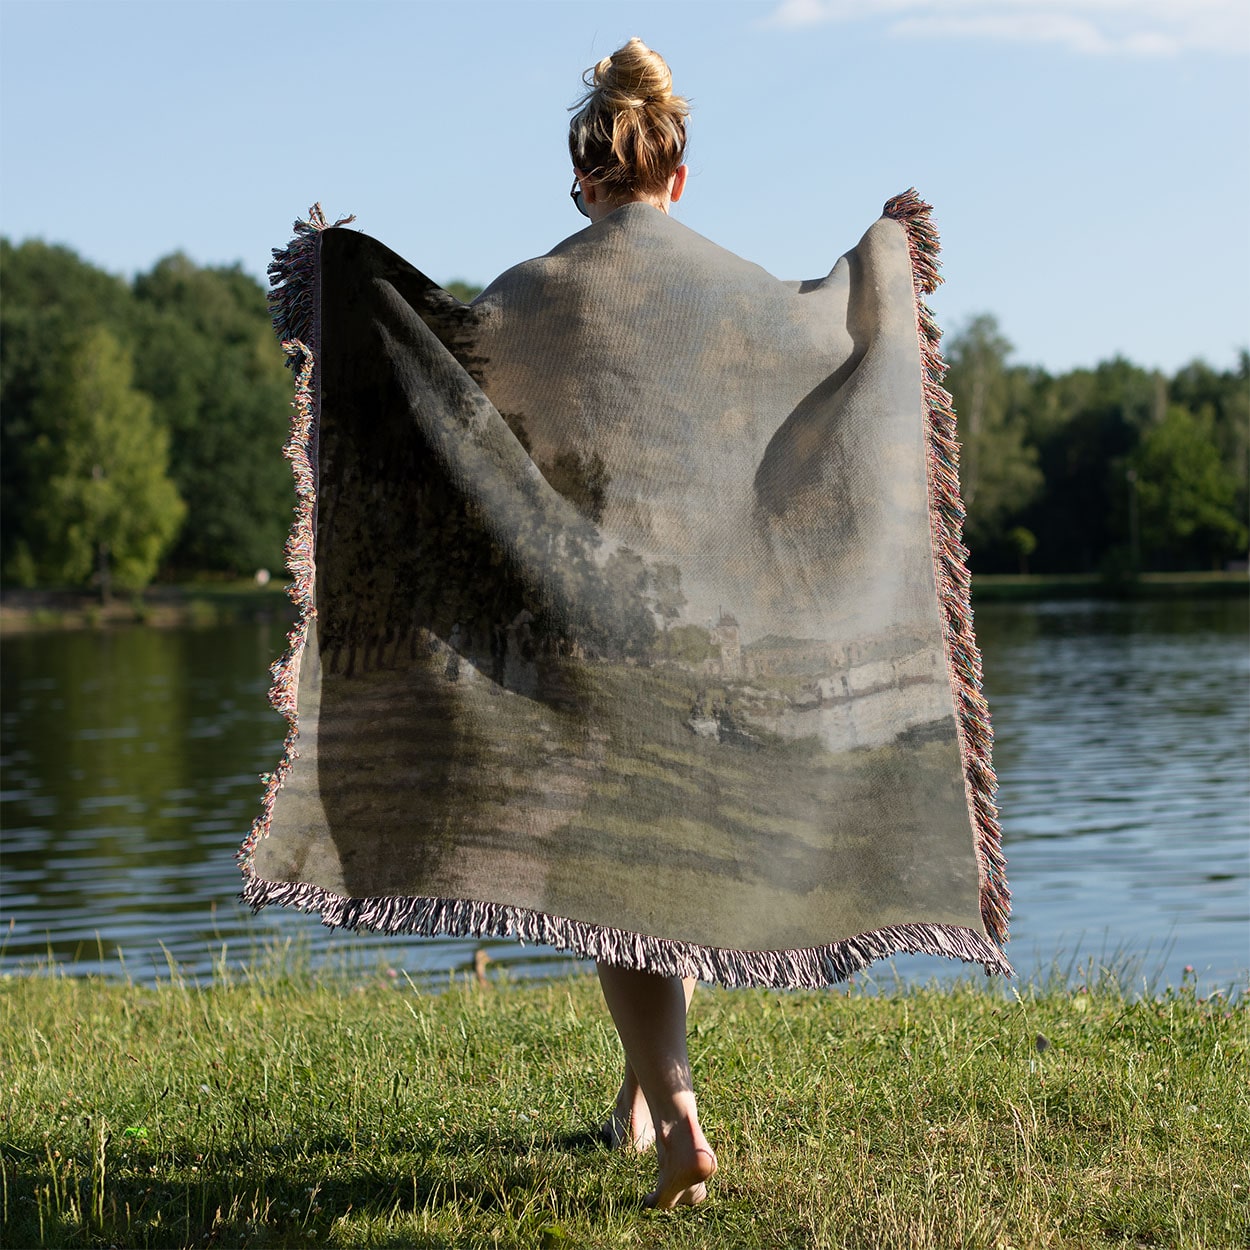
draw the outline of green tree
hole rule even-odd
[[[16,246],[0,238],[0,283],[4,294],[0,306],[0,566],[8,577],[30,580],[30,543],[26,528],[36,493],[41,487],[30,452],[39,431],[34,410],[37,399],[49,384],[70,345],[93,326],[107,326],[122,343],[132,343],[133,301],[127,283],[88,264],[69,249],[32,240]],[[15,565],[19,551],[24,552],[19,570]]]
[[[1242,349],[1235,369],[1218,372],[1201,361],[1195,361],[1179,370],[1167,387],[1170,400],[1185,407],[1202,421],[1209,421],[1211,436],[1218,449],[1223,463],[1235,479],[1237,493],[1235,512],[1243,521],[1250,515],[1250,351]]]
[[[453,279],[446,284],[444,288],[447,292],[464,303],[470,303],[484,290],[482,286],[470,283],[462,279]]]
[[[1038,538],[1036,569],[1053,572],[1095,572],[1105,567],[1112,553],[1128,551],[1131,541],[1131,496],[1126,474],[1128,459],[1149,424],[1162,416],[1166,395],[1164,378],[1120,358],[1100,363],[1094,370],[1080,369],[1058,377],[1040,379],[1029,413],[1036,439],[1045,487],[1018,520]]]
[[[201,268],[180,254],[165,258],[135,281],[136,315],[141,330],[136,355],[136,384],[153,398],[158,419],[170,432],[170,473],[188,507],[187,522],[170,557],[180,569],[241,572],[280,567],[293,504],[290,469],[279,454],[289,429],[291,382],[271,327],[265,296],[259,284],[239,268]]]
[[[1161,422],[1148,430],[1132,459],[1136,475],[1142,546],[1173,566],[1220,565],[1226,558],[1243,552],[1247,539],[1247,529],[1236,509],[1238,483],[1234,472],[1224,461],[1213,437],[1211,417],[1196,416],[1183,407],[1172,405]]]
[[[143,588],[154,575],[161,557],[178,530],[186,510],[167,474],[168,437],[153,419],[152,400],[134,388],[131,355],[106,328],[92,328],[67,347],[33,404],[33,418],[38,431],[29,449],[29,461],[35,472],[29,519],[17,562],[25,579],[85,584],[95,578],[106,601],[114,585],[131,591]]]
[[[950,341],[947,351],[949,369],[945,383],[954,398],[962,446],[960,464],[961,491],[967,510],[965,537],[973,550],[1000,544],[1006,521],[1015,516],[1036,496],[1042,485],[1037,449],[1028,442],[1025,412],[1031,393],[1029,370],[1008,367],[1007,361],[1013,349],[991,315],[978,316]]]
[[[1028,560],[1037,548],[1037,539],[1031,531],[1022,526],[1016,526],[1009,531],[1006,537],[1008,543],[1018,556],[1019,564],[1019,572],[1023,575],[1028,574]]]

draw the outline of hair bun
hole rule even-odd
[[[582,76],[587,92],[574,107],[576,111],[570,125],[569,147],[574,167],[592,174],[614,195],[661,192],[683,159],[686,142],[685,122],[690,110],[685,99],[673,94],[672,75],[664,58],[636,37],[609,56],[602,59]]]
[[[593,70],[593,79],[586,84],[609,95],[611,106],[617,109],[628,107],[637,108],[650,104],[667,104],[672,97],[672,75],[664,59],[645,45],[639,38],[634,37],[621,49],[598,62]]]

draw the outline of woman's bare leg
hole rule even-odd
[[[601,1132],[604,1141],[612,1148],[624,1148],[644,1152],[655,1144],[655,1133],[650,1110],[630,1061],[626,1056],[624,1077],[612,1111]],[[687,1012],[697,983],[696,978],[683,978],[683,988]]]
[[[706,1182],[716,1170],[716,1159],[700,1127],[690,1072],[686,1040],[687,989],[680,978],[627,970],[600,962],[598,970],[604,995],[633,1073],[643,1093],[651,1115],[659,1166],[658,1186],[646,1198],[647,1205],[663,1208],[697,1204],[706,1197]]]

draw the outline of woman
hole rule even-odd
[[[604,1134],[610,1144],[642,1150],[654,1143],[659,1164],[658,1184],[645,1201],[659,1208],[697,1204],[706,1198],[706,1185],[718,1164],[700,1126],[687,1052],[686,1015],[696,980],[625,969],[600,961],[596,968],[625,1052],[625,1077]],[[575,175],[574,199],[580,210],[595,224],[627,203],[648,203],[664,214],[682,195],[686,181],[686,100],[673,94],[671,74],[663,58],[635,37],[587,73],[589,89],[570,125],[569,144]]]
[[[914,294],[936,282],[927,206],[905,193],[822,280],[785,284],[667,217],[684,188],[685,108],[660,57],[635,40],[598,64],[569,130],[577,200],[592,223],[547,254],[510,269],[466,307],[375,240],[313,219],[274,264],[276,322],[301,373],[290,454],[301,498],[289,552],[301,617],[272,693],[293,727],[242,855],[246,901],[316,909],[326,924],[401,932],[512,936],[594,958],[627,1062],[606,1138],[616,1146],[657,1149],[659,1180],[646,1201],[662,1208],[701,1202],[717,1160],[700,1127],[686,1047],[685,1016],[696,979],[735,985],[826,986],[898,950],[962,958],[1003,973],[1006,908],[985,714],[961,548],[953,428],[932,326]]]

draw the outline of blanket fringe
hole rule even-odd
[[[288,726],[279,763],[273,772],[260,775],[264,787],[261,809],[237,855],[246,879],[254,881],[252,859],[257,842],[268,834],[277,795],[298,756],[297,690],[300,664],[311,622],[316,617],[315,592],[316,434],[320,392],[314,378],[320,338],[318,271],[320,233],[329,225],[319,203],[309,209],[309,218],[294,222],[294,238],[285,249],[273,249],[273,260],[268,269],[272,288],[268,297],[273,323],[296,379],[290,435],[282,453],[292,465],[296,496],[295,517],[285,545],[286,566],[292,578],[286,592],[297,608],[297,619],[287,637],[287,650],[271,667],[270,704],[286,718]],[[336,227],[356,219],[352,215],[333,222]]]
[[[748,951],[704,946],[580,922],[519,907],[468,900],[388,897],[347,899],[307,883],[267,882],[252,876],[245,885],[243,900],[255,909],[276,903],[319,914],[328,927],[408,935],[506,938],[553,947],[579,956],[667,976],[690,976],[731,987],[819,988],[842,981],[879,959],[902,953],[937,955],[983,965],[986,974],[1012,975],[1012,968],[994,944],[968,928],[950,925],[910,924],[889,926],[826,945],[807,949]]]
[[[1010,902],[995,794],[998,783],[991,763],[993,734],[988,708],[982,693],[981,656],[974,637],[968,552],[961,540],[965,511],[960,495],[957,426],[951,395],[941,385],[946,369],[940,350],[941,331],[921,296],[931,294],[943,280],[939,273],[940,238],[931,220],[932,209],[912,188],[888,201],[882,212],[905,227],[911,259],[927,418],[928,446],[927,463],[934,565],[949,667],[955,698],[966,793],[974,830],[980,877],[981,914],[988,933],[999,943],[1007,942]]]
[[[318,269],[321,232],[331,226],[318,203],[310,207],[308,219],[297,219],[293,225],[294,236],[286,248],[272,249],[273,258],[267,270],[271,286],[268,303],[276,334],[280,342],[299,340],[320,346]],[[356,221],[354,214],[333,221],[334,228]],[[298,368],[297,361],[288,360],[289,367]]]

